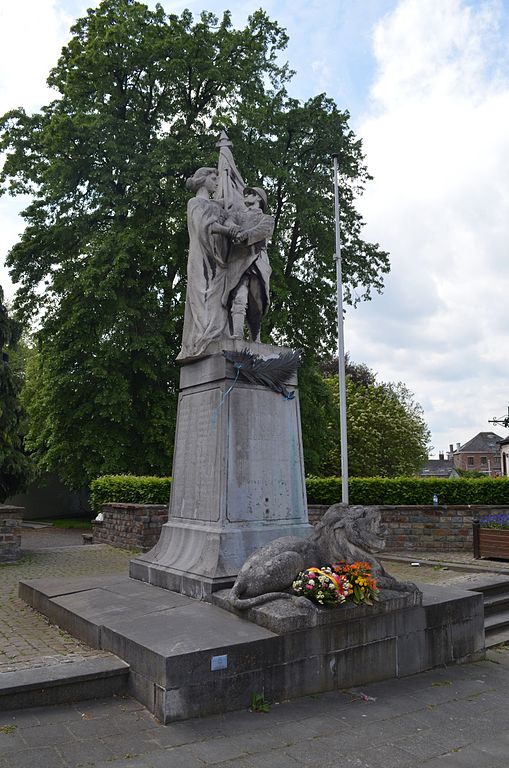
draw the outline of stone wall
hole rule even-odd
[[[383,521],[388,525],[388,535],[386,541],[386,550],[427,550],[436,551],[459,550],[472,550],[472,519],[494,513],[507,512],[508,506],[456,505],[436,506],[381,506]],[[311,523],[316,523],[328,508],[326,505],[309,506],[309,518]]]
[[[93,544],[102,543],[125,549],[134,549],[144,551],[150,550],[158,541],[162,526],[168,519],[168,505],[144,505],[128,503],[104,504],[102,508],[104,518],[103,522],[93,522]]]
[[[8,563],[17,561],[21,553],[21,521],[23,517],[24,508],[8,505],[0,505],[0,563]]]
[[[381,506],[383,521],[388,525],[388,534],[385,545],[388,550],[427,550],[436,551],[459,550],[472,550],[472,519],[489,514],[509,511],[507,506],[485,506],[477,505],[447,506]],[[117,504],[103,505],[104,522],[93,524],[93,543],[104,543],[126,549],[136,549],[146,552],[157,543],[162,526],[168,519],[168,509],[166,505]],[[310,523],[315,524],[329,507],[325,505],[311,505],[308,509]]]

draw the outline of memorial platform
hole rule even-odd
[[[367,613],[364,607],[357,616],[349,609],[341,622],[341,607],[332,613],[326,609],[318,625],[278,633],[226,611],[217,606],[122,576],[83,578],[63,584],[61,579],[42,579],[20,582],[20,597],[51,621],[93,647],[111,652],[129,665],[128,690],[164,723],[247,707],[252,693],[262,693],[273,702],[412,674],[447,664],[481,659],[484,655],[483,596],[462,590],[422,584],[423,604]]]

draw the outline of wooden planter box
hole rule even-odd
[[[474,522],[473,527],[474,551],[474,558],[492,558],[505,559],[509,560],[509,529],[502,529],[484,528],[480,527],[478,523]]]

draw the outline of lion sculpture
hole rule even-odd
[[[387,573],[379,561],[373,557],[373,553],[382,550],[385,545],[386,528],[382,523],[379,507],[348,506],[337,504],[329,508],[307,539],[290,536],[277,539],[253,553],[242,566],[229,595],[229,601],[234,608],[243,610],[280,598],[306,599],[296,597],[288,592],[297,574],[309,567],[319,567],[329,563],[364,561],[369,563],[379,588],[410,592],[419,591],[415,584],[407,582],[399,582]]]

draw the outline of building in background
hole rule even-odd
[[[509,476],[509,437],[500,442],[501,464],[501,474],[505,477]]]
[[[426,463],[421,470],[419,474],[420,477],[429,477],[450,479],[459,477],[452,458],[445,458],[444,453],[440,451],[438,459],[428,459]]]
[[[463,445],[457,444],[456,450],[451,443],[447,459],[452,459],[455,468],[463,470],[481,472],[487,476],[492,477],[497,477],[502,475],[501,444],[505,442],[509,445],[509,439],[504,441],[504,438],[492,432],[481,432]],[[509,449],[506,461],[509,468]]]

